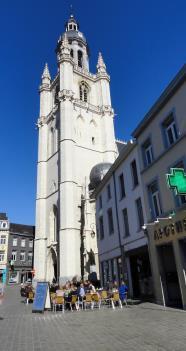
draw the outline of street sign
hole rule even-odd
[[[36,287],[36,291],[33,304],[32,312],[43,312],[45,308],[50,308],[50,303],[48,303],[49,299],[49,286],[48,282],[38,282]]]
[[[175,190],[176,195],[186,195],[186,175],[184,171],[184,169],[180,168],[171,168],[171,174],[168,174],[166,175],[169,188]]]

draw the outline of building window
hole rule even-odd
[[[125,192],[125,188],[124,179],[123,173],[119,176],[119,180],[120,194],[120,199],[124,198],[126,194]]]
[[[25,239],[21,239],[21,247],[25,247]]]
[[[133,179],[133,186],[135,187],[139,184],[138,180],[138,176],[137,169],[136,160],[133,160],[132,164],[131,162],[131,167]]]
[[[107,198],[108,200],[111,199],[111,192],[110,183],[107,187]]]
[[[15,261],[17,260],[17,251],[14,251],[13,249],[12,254],[12,261],[16,262]]]
[[[29,248],[32,248],[33,246],[33,240],[29,240]]]
[[[162,213],[161,205],[160,200],[158,186],[157,181],[154,181],[149,187],[150,200],[151,204],[152,212],[152,217],[155,218],[159,217]]]
[[[122,212],[123,213],[123,217],[124,231],[124,237],[126,237],[130,235],[129,226],[128,217],[128,213],[127,208],[124,208]]]
[[[150,165],[153,161],[153,156],[152,145],[150,139],[148,139],[148,141],[147,139],[143,145],[142,144],[142,149],[144,162],[144,166],[146,166]]]
[[[28,252],[28,262],[32,262],[33,254],[32,252]]]
[[[25,252],[23,250],[20,254],[20,261],[25,261]]]
[[[113,217],[112,210],[110,207],[110,210],[109,208],[107,212],[108,220],[109,233],[111,236],[114,232],[114,230]]]
[[[17,238],[13,238],[13,245],[12,243],[13,246],[17,246]]]
[[[83,54],[81,50],[78,50],[78,65],[81,69],[82,68]]]
[[[102,215],[99,219],[99,228],[100,236],[100,240],[104,239],[104,226],[103,221],[103,217]]]
[[[0,238],[0,244],[5,245],[6,243],[6,235],[1,235]]]
[[[88,100],[88,86],[83,82],[82,82],[79,89],[80,99],[82,101],[87,102]]]
[[[163,123],[163,128],[165,140],[165,144],[167,147],[170,146],[175,143],[178,138],[178,134],[176,124],[174,118],[175,117],[171,114]]]
[[[144,220],[143,211],[142,205],[141,198],[139,198],[136,200],[136,204],[138,219],[138,223],[140,230],[141,228],[144,224]]]
[[[4,251],[0,251],[0,262],[3,262],[5,258],[5,252]]]

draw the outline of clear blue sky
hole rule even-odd
[[[1,122],[0,145],[1,154],[0,173],[0,212],[6,212],[12,222],[28,224],[34,224],[35,215],[36,172],[37,150],[37,132],[35,125],[39,112],[39,102],[38,87],[40,83],[40,77],[46,60],[53,78],[56,73],[56,57],[54,51],[58,37],[64,30],[64,24],[69,15],[69,5],[73,3],[75,16],[80,24],[80,30],[86,35],[91,51],[91,71],[95,71],[97,60],[98,51],[102,51],[108,70],[111,76],[111,85],[112,103],[117,115],[115,121],[116,137],[122,139],[129,139],[132,131],[158,97],[162,91],[186,61],[186,2],[182,0],[173,1],[163,0],[150,1],[144,0],[117,0],[113,1],[99,0],[90,1],[40,0],[25,1],[21,0],[1,1],[0,41],[1,45],[0,66],[1,90],[1,106],[0,114]]]

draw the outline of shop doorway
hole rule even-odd
[[[173,248],[172,244],[166,244],[168,245],[163,245],[157,248],[158,250],[160,267],[160,271],[161,277],[164,293],[165,302],[166,306],[175,307],[182,307],[182,303],[181,294],[179,283],[174,254]]]
[[[183,267],[185,275],[186,277],[186,239],[183,239],[179,241],[179,244],[181,249],[182,259]]]
[[[150,264],[149,256],[147,247],[142,250],[140,249],[135,251],[134,253],[130,255],[130,261],[131,275],[132,281],[133,297],[135,298],[139,298],[145,300],[152,300],[153,296],[152,279],[151,269]]]

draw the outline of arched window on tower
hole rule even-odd
[[[58,96],[58,94],[60,90],[59,85],[56,85],[55,94],[55,103],[56,105],[59,101]]]
[[[83,54],[81,50],[78,50],[78,65],[81,69],[82,68],[83,58]]]
[[[80,99],[82,101],[87,102],[88,100],[88,91],[89,91],[88,87],[86,83],[82,82],[80,85],[79,89]]]
[[[71,48],[70,55],[72,59],[74,56],[73,48],[72,50]]]

